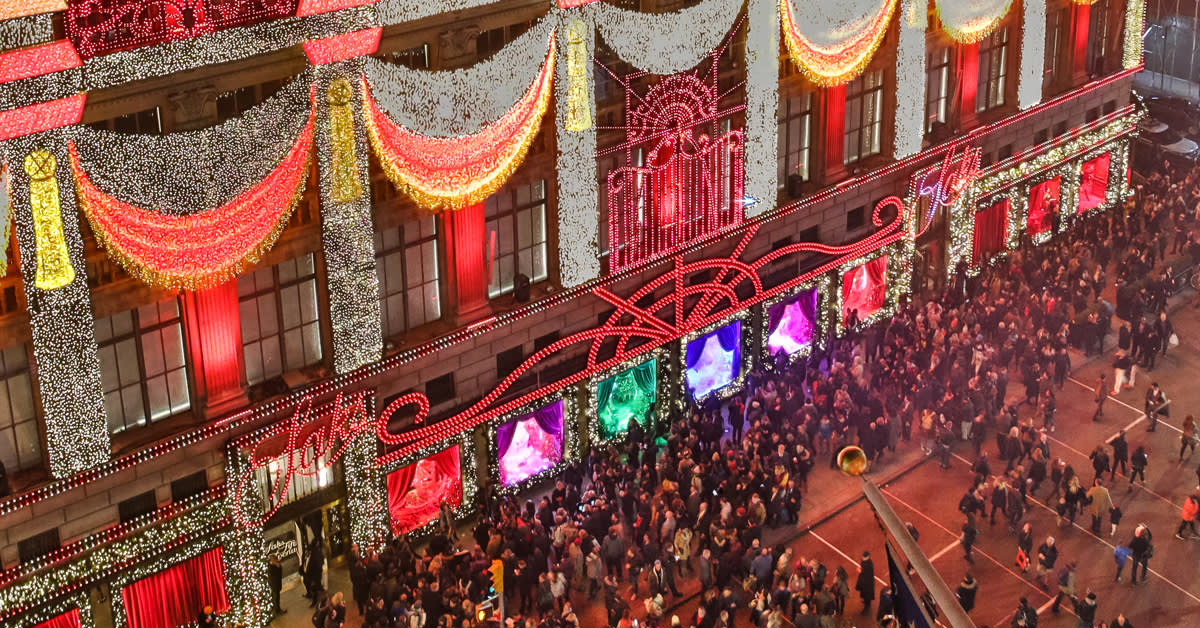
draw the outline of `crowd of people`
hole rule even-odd
[[[609,626],[732,628],[749,620],[760,628],[832,626],[853,596],[860,612],[890,626],[894,603],[889,590],[876,591],[872,558],[865,552],[855,574],[800,556],[794,546],[764,543],[764,530],[798,522],[810,473],[817,464],[836,465],[836,454],[846,445],[858,445],[874,463],[914,445],[947,467],[954,448],[975,459],[972,479],[960,503],[964,557],[970,563],[982,516],[1006,523],[1019,564],[1034,571],[1042,587],[1058,594],[1052,611],[1066,605],[1089,627],[1100,617],[1095,593],[1079,597],[1073,580],[1078,558],[1060,556],[1052,534],[1036,533],[1024,515],[1035,500],[1045,501],[1065,524],[1088,510],[1093,532],[1117,535],[1122,513],[1107,492],[1119,468],[1144,482],[1147,452],[1120,437],[1094,450],[1091,482],[1052,452],[1047,434],[1056,430],[1057,394],[1072,369],[1067,347],[1073,343],[1089,354],[1104,351],[1114,307],[1102,298],[1111,268],[1127,323],[1117,335],[1113,389],[1100,377],[1093,419],[1102,420],[1105,400],[1134,386],[1138,368],[1152,370],[1174,334],[1164,308],[1177,280],[1167,271],[1155,271],[1169,252],[1200,255],[1187,227],[1200,207],[1196,174],[1166,167],[1145,180],[1135,200],[1120,210],[1079,218],[1068,230],[1041,246],[1023,245],[972,277],[962,269],[933,299],[902,304],[891,319],[816,344],[807,357],[754,366],[744,394],[678,411],[658,427],[633,423],[622,446],[593,447],[585,460],[568,468],[547,495],[525,501],[483,486],[477,523],[470,538],[458,539],[453,519],[446,516],[427,549],[418,553],[405,537],[393,540],[380,552],[351,555],[352,598],[369,628],[478,626],[479,604],[488,597],[486,567],[501,560],[507,617],[526,628],[580,625],[572,600],[603,600]],[[1131,582],[1144,581],[1154,545],[1149,528],[1138,524],[1117,553],[1117,581],[1131,561]],[[700,582],[697,610],[682,618],[669,613],[684,579]],[[317,628],[340,628],[346,614],[341,595],[317,605]],[[961,605],[970,612],[981,584],[970,573],[957,588]],[[1011,626],[1037,626],[1037,614],[1022,597]],[[1169,412],[1166,395],[1147,395],[1147,412]],[[1185,509],[1179,533],[1193,527],[1197,508]],[[982,448],[993,434],[999,458],[992,462]],[[1130,626],[1114,609],[1104,609],[1116,617],[1108,628]]]

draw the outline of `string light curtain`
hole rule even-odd
[[[824,0],[780,0],[781,6],[783,38],[792,61],[812,81],[821,86],[833,86],[847,83],[861,74],[882,42],[899,2],[895,0],[839,0],[835,3]]]
[[[520,164],[539,129],[552,93],[555,62],[555,44],[551,37],[548,53],[537,78],[517,104],[502,117],[475,134],[444,138],[418,134],[397,123],[379,106],[364,78],[365,120],[371,143],[385,173],[394,184],[422,207],[429,210],[458,209],[483,201],[503,185]]]
[[[960,44],[972,44],[983,40],[997,28],[1011,7],[1013,0],[937,0],[934,5],[943,30],[953,39]]]
[[[133,583],[121,589],[121,597],[129,628],[172,628],[194,624],[199,613],[205,606],[211,606],[218,613],[229,611],[230,605],[226,589],[222,549],[218,547],[203,554]]]
[[[304,189],[312,145],[312,122],[311,117],[286,157],[267,177],[230,201],[212,210],[184,215],[176,215],[131,205],[101,191],[92,181],[81,165],[75,145],[71,144],[71,163],[82,208],[99,240],[111,256],[132,274],[151,284],[171,289],[198,290],[223,283],[260,258],[272,245],[285,226]]]

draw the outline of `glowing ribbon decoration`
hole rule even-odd
[[[944,31],[957,43],[968,44],[979,42],[994,32],[1010,9],[1013,0],[944,0],[935,2],[935,8]]]
[[[536,80],[513,108],[503,116],[475,134],[446,138],[436,138],[416,134],[394,122],[377,104],[371,95],[369,84],[363,78],[365,116],[371,143],[388,178],[420,206],[430,210],[457,209],[483,201],[500,187],[520,164],[539,129],[551,95],[555,60],[555,45],[552,37],[544,65]]]
[[[149,283],[171,289],[198,290],[224,282],[258,260],[273,244],[286,225],[304,189],[313,139],[313,121],[312,114],[284,160],[264,179],[225,204],[213,209],[186,215],[167,214],[133,206],[110,196],[96,187],[83,169],[74,143],[69,144],[71,163],[82,208],[96,236],[111,256],[132,274]]]
[[[564,126],[567,131],[577,132],[589,129],[592,125],[591,108],[589,100],[589,75],[593,61],[587,51],[587,25],[579,20],[572,20],[567,30],[568,50],[567,54],[568,94],[567,108]]]
[[[793,62],[811,80],[821,86],[835,86],[851,81],[864,70],[885,36],[899,0],[841,0],[831,3],[820,0],[800,0],[803,8],[798,14],[793,6],[793,0],[780,0],[784,42]],[[803,16],[804,23],[797,24],[797,15]]]
[[[44,150],[35,150],[27,155],[24,161],[24,168],[30,179],[30,205],[35,228],[36,258],[35,286],[42,290],[54,290],[68,285],[74,281],[75,273],[65,241],[60,202],[60,192],[55,173],[57,165],[56,157]]]
[[[357,163],[356,144],[353,111],[351,104],[353,98],[352,87],[347,79],[339,78],[332,81],[327,91],[327,97],[329,105],[329,122],[331,150],[331,168],[333,187],[333,200],[340,203],[349,203],[357,200],[363,195]]]

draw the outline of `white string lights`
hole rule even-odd
[[[651,14],[619,8],[603,2],[587,5],[579,9],[579,13],[594,24],[602,41],[623,60],[648,73],[665,76],[691,69],[703,61],[711,51],[717,48],[733,27],[743,4],[742,0],[703,0],[694,6],[663,14]]]
[[[76,197],[70,184],[66,140],[70,130],[57,129],[9,142],[3,147],[9,164],[21,164],[31,152],[47,150],[58,164],[54,177],[59,180],[58,191],[63,236],[74,277],[66,286],[51,290],[43,290],[37,286],[37,238],[32,211],[30,176],[23,167],[10,168],[11,200],[20,251],[21,270],[27,301],[45,426],[50,472],[56,477],[65,477],[104,462],[110,457],[110,446],[90,297],[84,263],[83,241],[79,231]]]
[[[464,69],[432,72],[412,69],[371,58],[363,59],[364,72],[372,88],[372,96],[398,124],[415,133],[432,137],[452,137],[476,133],[508,112],[536,80],[548,50],[548,40],[555,21],[548,18],[540,21],[527,32],[507,44],[490,58]]]
[[[286,85],[276,94],[238,117],[202,130],[161,135],[117,133],[80,125],[72,130],[82,166],[97,187],[127,203],[169,214],[184,215],[208,210],[227,203],[235,196],[261,181],[282,162],[308,120],[312,77],[306,73]]]
[[[749,141],[744,145],[745,173],[745,191],[747,195],[758,199],[758,203],[746,208],[746,216],[751,217],[767,213],[775,209],[779,185],[777,163],[778,144],[779,70],[779,3],[775,0],[748,0],[748,20],[745,47],[747,80],[745,86],[745,132]]]
[[[920,152],[924,133],[926,58],[927,0],[902,0],[900,10],[899,40],[897,58],[896,78],[895,147],[895,158],[902,158]]]
[[[568,123],[571,81],[583,79],[586,101],[578,104],[588,108],[586,114],[592,121],[596,119],[595,85],[592,59],[595,52],[595,30],[583,22],[570,18],[566,12],[560,12],[560,21],[556,31],[560,43],[556,47],[556,112],[557,138],[558,226],[559,274],[562,285],[568,288],[581,285],[600,276],[599,224],[598,189],[596,157],[597,139],[595,124],[576,131],[568,130]],[[571,45],[583,47],[583,68],[571,65],[580,60],[571,58]],[[572,44],[571,37],[582,39]]]
[[[369,150],[362,118],[362,96],[353,61],[318,68],[316,107],[320,122],[315,128],[320,184],[322,235],[332,333],[335,373],[345,373],[381,359],[383,346],[379,284],[376,269],[368,160]]]
[[[1026,109],[1035,105],[1041,101],[1046,39],[1046,0],[1023,0],[1023,17],[1021,25],[1022,35],[1022,43],[1018,84],[1018,102],[1020,108]]]

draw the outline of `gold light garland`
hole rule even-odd
[[[34,221],[36,238],[36,266],[35,287],[44,290],[54,290],[70,284],[76,277],[66,245],[61,214],[59,186],[55,174],[58,160],[47,151],[38,149],[28,154],[24,161],[24,168],[30,179],[30,204]]]
[[[879,10],[861,30],[835,45],[819,46],[803,35],[796,23],[792,0],[780,0],[784,42],[791,58],[797,68],[816,84],[824,87],[840,85],[852,80],[862,73],[881,44],[887,32],[889,24],[898,4],[898,0],[883,0]]]
[[[989,0],[992,5],[981,8],[966,6],[970,4],[978,4],[980,0],[944,0],[935,2],[935,8],[943,31],[955,41],[961,44],[972,44],[981,41],[994,32],[1011,9],[1012,0]],[[953,6],[957,13],[947,16],[947,6]]]
[[[591,69],[591,59],[587,52],[587,25],[579,20],[572,20],[567,30],[568,50],[567,54],[568,98],[564,126],[567,131],[578,132],[591,128],[592,124],[588,74]]]
[[[390,180],[421,207],[435,211],[446,209],[456,210],[485,200],[503,185],[520,164],[538,132],[551,95],[555,61],[555,42],[551,36],[546,62],[538,78],[518,103],[506,115],[475,134],[450,138],[436,138],[416,134],[395,123],[379,107],[370,93],[370,86],[363,77],[365,118],[369,138],[383,170]]]
[[[353,98],[352,87],[346,78],[336,78],[330,85],[327,91],[329,105],[331,150],[331,170],[333,178],[333,197],[336,202],[343,203],[354,202],[361,197],[363,191],[357,166],[356,135],[351,104]]]

